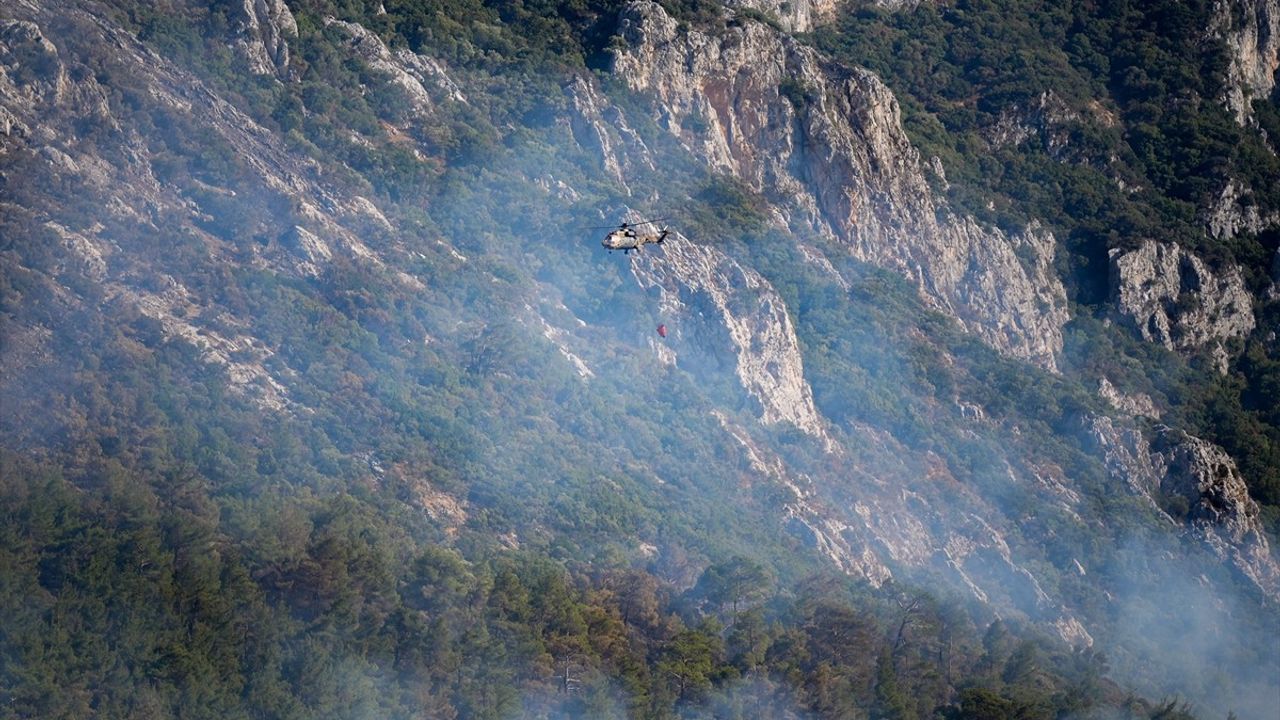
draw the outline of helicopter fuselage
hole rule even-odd
[[[632,228],[613,230],[602,240],[602,246],[611,251],[616,250],[622,250],[628,254],[632,250],[639,251],[644,244],[659,244],[663,242],[670,231],[664,230],[654,233],[637,232]]]

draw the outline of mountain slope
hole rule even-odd
[[[1142,688],[1255,714],[1275,679],[1264,639],[1280,586],[1274,553],[1233,459],[1203,440],[1146,424],[1079,362],[1120,332],[1069,306],[1054,234],[1035,222],[1001,230],[935,192],[943,165],[922,162],[900,125],[896,100],[876,76],[826,58],[754,13],[709,6],[453,4],[436,13],[408,4],[367,11],[318,3],[144,7],[86,2],[54,7],[23,0],[3,17],[3,398],[11,545],[9,602],[23,619],[2,648],[21,670],[21,713],[74,715],[105,697],[116,715],[199,707],[198,677],[230,677],[206,712],[308,714],[345,706],[394,715],[417,705],[463,716],[706,713],[768,697],[786,713],[971,711],[983,698],[959,693],[971,681],[1012,706],[1066,708],[1071,687],[1098,707],[1122,702],[1089,644],[1112,657],[1113,676]],[[95,636],[130,641],[116,677],[80,676],[65,706],[40,706],[41,667]],[[634,258],[607,255],[575,229],[643,210],[669,215],[680,235]],[[849,657],[821,644],[839,619],[866,650]],[[130,626],[114,619],[155,591],[167,604]],[[66,616],[105,619],[107,629],[58,640]],[[120,551],[99,555],[76,528],[99,528]],[[138,691],[147,672],[167,672],[165,695]],[[767,617],[773,652],[742,639]],[[1053,659],[1054,673],[1030,669],[1037,651]],[[622,596],[649,587],[639,615]],[[172,655],[202,637],[190,666]],[[853,707],[824,705],[839,686]],[[182,626],[158,643],[146,628]],[[1022,655],[999,639],[1012,624]],[[1231,667],[1233,677],[1203,676],[1210,665]]]

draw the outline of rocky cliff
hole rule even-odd
[[[804,377],[803,364],[792,322],[782,299],[763,277],[711,247],[696,245],[676,234],[655,250],[643,252],[630,268],[642,287],[657,291],[664,317],[679,318],[672,326],[675,340],[682,339],[688,326],[690,338],[701,331],[701,339],[688,345],[712,356],[732,356],[733,370],[744,388],[760,405],[760,419],[767,424],[786,421],[813,437],[825,438],[825,430],[813,403],[812,391]],[[707,338],[722,337],[727,334],[728,348],[710,347]]]
[[[745,0],[730,0],[724,4],[731,8],[745,7],[761,11],[766,17],[776,20],[783,29],[793,32],[807,32],[813,29],[816,25],[829,18],[842,0]]]
[[[1228,180],[1216,197],[1201,213],[1204,224],[1213,238],[1220,240],[1230,240],[1241,235],[1257,234],[1280,224],[1280,213],[1262,211],[1253,200],[1252,193],[1233,180]]]
[[[1225,451],[1211,443],[1167,427],[1159,427],[1151,445],[1154,474],[1161,492],[1184,499],[1187,514],[1173,519],[1188,522],[1223,559],[1233,562],[1240,570],[1272,599],[1280,600],[1280,567],[1271,555],[1268,542],[1259,520],[1259,507],[1250,497],[1234,461]]]
[[[902,130],[898,106],[890,91],[870,72],[827,65],[813,51],[762,23],[748,21],[713,34],[679,28],[678,23],[654,2],[634,2],[623,11],[618,31],[626,43],[614,55],[612,73],[632,88],[653,94],[657,120],[713,169],[738,177],[769,198],[779,221],[832,234],[856,258],[897,271],[917,284],[923,296],[999,349],[1053,369],[1062,341],[1061,329],[1068,317],[1064,288],[1051,269],[1055,243],[1052,234],[1034,225],[1011,235],[951,212],[931,191],[919,157]]]
[[[1158,419],[1162,414],[1150,396],[1144,393],[1126,394],[1118,389],[1104,376],[1099,382],[1098,394],[1114,408],[1124,414],[1133,417],[1146,417]]]
[[[1220,448],[1204,440],[1162,425],[1156,427],[1149,438],[1128,422],[1104,417],[1094,417],[1085,421],[1086,432],[1103,458],[1112,477],[1128,486],[1133,493],[1158,507],[1177,525],[1187,527],[1222,560],[1229,563],[1272,600],[1280,600],[1280,565],[1273,556],[1265,533],[1259,520],[1259,507],[1249,494],[1233,459]]]
[[[284,0],[241,0],[229,3],[233,35],[233,46],[245,61],[252,74],[285,76],[289,71],[290,54],[289,41],[297,36],[297,25],[294,17]]]
[[[1220,0],[1216,5],[1217,24],[1216,31],[1227,43],[1229,56],[1228,81],[1224,91],[1223,100],[1243,125],[1253,114],[1251,104],[1254,99],[1268,99],[1276,83],[1276,73],[1280,65],[1280,3],[1275,0]]]
[[[784,301],[762,276],[718,250],[675,235],[661,246],[644,249],[630,264],[632,275],[657,301],[670,333],[659,355],[680,368],[710,381],[730,370],[755,404],[755,412],[764,425],[786,422],[818,440],[833,466],[815,473],[801,471],[723,411],[712,413],[740,448],[752,484],[780,497],[785,530],[842,569],[877,586],[893,578],[941,578],[979,600],[1052,626],[1066,642],[1082,647],[1093,643],[1089,631],[1059,597],[1050,595],[1025,548],[1014,545],[1021,524],[976,490],[960,485],[937,456],[918,457],[890,433],[871,426],[856,427],[858,450],[849,450],[827,432],[828,423],[815,408],[792,322]],[[1005,463],[996,483],[1025,488],[1036,497],[1041,515],[1080,519],[1081,496],[1069,487],[1069,481],[1052,470],[1037,470]],[[987,424],[979,410],[961,411],[975,427]]]
[[[1128,323],[1146,340],[1159,343],[1169,349],[1187,353],[1207,348],[1220,372],[1226,372],[1229,355],[1227,346],[1230,341],[1246,337],[1255,327],[1251,295],[1246,291],[1240,269],[1232,267],[1215,273],[1199,257],[1175,244],[1171,245],[1148,240],[1132,251],[1112,250],[1110,254],[1112,296],[1116,313]]]
[[[575,143],[599,160],[600,168],[630,194],[632,190],[627,179],[644,170],[656,170],[650,149],[630,124],[624,113],[606,99],[594,83],[579,78],[565,89],[573,112],[561,120],[568,128]]]
[[[438,61],[402,48],[393,53],[378,36],[357,23],[345,22],[328,16],[324,24],[340,29],[349,39],[348,50],[372,70],[385,76],[387,83],[397,91],[405,109],[402,114],[401,125],[406,128],[427,120],[434,105],[439,101],[466,102],[460,89]]]

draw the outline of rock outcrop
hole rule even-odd
[[[1151,397],[1143,393],[1129,394],[1123,393],[1112,384],[1107,378],[1103,377],[1099,380],[1098,394],[1120,412],[1130,416],[1139,417],[1159,418],[1161,414]]]
[[[927,457],[922,467],[889,435],[866,426],[858,429],[866,442],[856,463],[842,462],[842,482],[830,482],[795,471],[766,445],[756,442],[745,428],[735,425],[721,412],[713,415],[741,448],[750,482],[771,486],[782,503],[783,530],[830,561],[836,567],[877,587],[894,578],[936,578],[984,603],[1037,620],[1056,630],[1065,642],[1077,647],[1090,646],[1094,639],[1069,608],[1049,595],[1008,536],[1013,534],[998,509],[973,494],[959,488],[936,457]],[[1045,513],[1073,512],[1058,503],[1077,504],[1080,499],[1061,496],[1041,507]],[[1017,486],[1025,481],[1010,467],[1007,478]],[[849,460],[839,447],[833,457]],[[876,474],[865,472],[863,465],[879,468]]]
[[[1091,417],[1084,421],[1085,433],[1091,445],[1103,460],[1111,477],[1162,510],[1174,523],[1187,525],[1213,553],[1233,566],[1273,600],[1280,600],[1280,566],[1272,556],[1267,538],[1259,519],[1259,505],[1252,499],[1233,459],[1221,448],[1207,441],[1165,426],[1158,426],[1149,441],[1137,428],[1107,417]]]
[[[579,78],[565,89],[572,110],[565,122],[575,142],[586,151],[600,158],[601,169],[629,192],[631,191],[627,178],[639,170],[654,171],[656,167],[649,149],[638,133],[633,129],[622,111],[608,101],[593,84]]]
[[[1103,462],[1110,477],[1125,484],[1134,494],[1149,499],[1154,506],[1152,495],[1158,485],[1149,445],[1141,432],[1130,423],[1117,421],[1108,416],[1089,416],[1082,421],[1082,427],[1087,447],[1094,451]]]
[[[674,338],[699,348],[714,362],[726,355],[732,358],[733,370],[745,391],[759,403],[761,420],[767,424],[787,421],[813,437],[826,438],[822,423],[813,403],[812,391],[804,377],[802,360],[794,328],[782,299],[763,277],[713,248],[694,244],[676,234],[660,246],[642,253],[632,265],[632,272],[642,287],[658,291],[665,316],[688,318],[691,326],[697,317],[727,329],[728,348],[706,348],[707,338],[717,337],[715,332],[703,333],[700,341],[683,335],[683,323],[672,325]]]
[[[835,235],[855,258],[897,271],[915,283],[928,302],[958,318],[966,328],[1003,351],[1054,369],[1068,315],[1064,288],[1050,267],[1055,247],[1054,236],[1035,225],[1012,235],[953,214],[931,191],[919,156],[902,129],[899,108],[890,90],[869,71],[826,65],[815,52],[764,24],[748,21],[714,35],[683,29],[655,2],[633,2],[622,12],[619,32],[627,42],[614,54],[612,72],[633,89],[652,93],[657,99],[656,119],[713,169],[734,175],[765,196],[781,221]]]
[[[36,24],[28,21],[10,20],[0,22],[0,95],[6,103],[27,106],[38,104],[55,104],[62,100],[67,88],[67,77],[57,49],[41,32]],[[18,121],[16,116],[10,115],[9,125]]]
[[[841,0],[726,0],[725,4],[731,7],[744,7],[756,10],[777,21],[783,29],[794,32],[808,32],[817,25],[831,17]]]
[[[1084,119],[1105,126],[1113,126],[1118,121],[1100,103],[1091,103],[1086,110],[1075,109],[1053,90],[1046,90],[1034,99],[1014,104],[1001,111],[995,123],[983,131],[986,140],[994,147],[1018,145],[1035,139],[1048,154],[1059,160],[1068,160],[1067,152],[1071,145],[1074,127]]]
[[[1216,23],[1215,31],[1225,42],[1228,48],[1229,62],[1226,85],[1222,100],[1235,115],[1238,122],[1245,124],[1252,116],[1251,100],[1269,97],[1276,84],[1276,74],[1280,64],[1280,0],[1219,0],[1215,7]]]
[[[387,76],[389,82],[399,93],[406,109],[405,124],[428,117],[435,104],[433,93],[428,91],[428,87],[432,88],[437,96],[458,102],[465,102],[465,96],[440,63],[432,58],[416,54],[409,50],[402,49],[392,52],[379,37],[359,24],[341,21],[330,17],[325,19],[325,24],[342,30],[349,37],[349,46],[353,54],[373,70]]]
[[[230,4],[232,27],[234,35],[233,46],[246,62],[250,72],[259,75],[275,75],[283,77],[288,74],[290,57],[289,41],[297,38],[298,31],[296,21],[284,0],[239,0]]]
[[[1206,441],[1163,426],[1153,439],[1151,455],[1160,490],[1164,494],[1183,498],[1187,504],[1186,516],[1173,519],[1188,522],[1217,555],[1229,561],[1273,600],[1280,600],[1280,567],[1271,556],[1268,542],[1259,520],[1259,506],[1251,498],[1233,459],[1221,448]]]
[[[1230,267],[1219,273],[1212,272],[1203,260],[1175,244],[1166,244],[1148,240],[1136,249],[1126,252],[1115,249],[1110,252],[1110,279],[1115,313],[1134,328],[1145,340],[1158,343],[1171,350],[1187,353],[1208,348],[1219,372],[1225,372],[1229,358],[1226,342],[1247,336],[1255,326],[1251,297],[1247,291],[1239,268]]]
[[[224,369],[229,387],[268,410],[279,411],[292,407],[286,386],[289,373],[270,348],[253,338],[250,318],[235,318],[210,297],[187,291],[184,281],[194,269],[180,266],[154,247],[120,247],[109,224],[130,228],[129,237],[175,243],[166,233],[180,231],[183,243],[204,248],[210,261],[221,265],[242,262],[286,276],[318,276],[337,257],[375,267],[382,263],[363,242],[387,232],[387,220],[368,199],[335,191],[318,177],[316,162],[292,153],[281,140],[187,73],[150,50],[130,34],[73,3],[52,8],[24,2],[15,9],[19,19],[0,21],[0,115],[10,127],[0,144],[6,167],[22,167],[33,187],[74,189],[73,194],[93,198],[89,212],[57,195],[24,194],[34,212],[52,218],[26,228],[53,237],[64,257],[48,269],[47,282],[54,286],[75,284],[77,276],[93,280],[103,301],[130,308],[155,320],[164,337],[191,345],[204,363]],[[197,127],[207,133],[207,145],[233,151],[239,173],[223,187],[215,177],[166,179],[152,161],[163,153],[163,139],[136,131],[117,93],[102,85],[85,59],[110,47],[114,79],[145,89],[149,117],[178,129]],[[272,27],[294,27],[286,6],[262,3],[248,6],[259,20],[272,17]],[[259,240],[239,245],[206,229],[239,224]],[[267,208],[291,208],[286,217],[278,217]],[[243,216],[256,213],[265,219],[248,225]],[[46,36],[46,28],[56,28],[59,34]]]
[[[762,424],[788,423],[822,442],[840,475],[839,482],[823,471],[819,478],[795,470],[769,446],[720,410],[712,413],[741,449],[749,482],[771,488],[781,500],[781,528],[844,571],[878,586],[891,578],[939,577],[975,598],[1055,627],[1067,642],[1080,646],[1091,644],[1092,637],[1070,609],[1048,593],[1021,549],[1009,540],[1018,534],[998,507],[972,489],[960,485],[938,458],[919,459],[883,430],[861,425],[853,434],[860,443],[856,458],[828,434],[803,373],[803,362],[793,327],[782,299],[763,277],[716,249],[673,236],[660,246],[649,246],[632,260],[631,270],[640,285],[655,296],[670,333],[662,347],[673,354],[669,361],[698,377],[731,376],[753,401]],[[1041,514],[1060,514],[1079,523],[1080,496],[1049,473],[1007,465],[998,482],[1034,487]]]
[[[1250,193],[1233,179],[1228,181],[1214,202],[1203,211],[1203,222],[1213,237],[1220,240],[1229,240],[1239,235],[1256,234],[1266,229],[1280,224],[1280,213],[1263,214],[1255,203],[1250,201]]]
[[[886,10],[893,11],[911,10],[922,4],[935,4],[935,0],[873,0],[876,6]]]

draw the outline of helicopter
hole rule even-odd
[[[661,244],[670,233],[668,229],[664,228],[654,233],[637,232],[635,228],[646,225],[652,225],[663,221],[663,219],[633,223],[623,222],[606,235],[601,245],[611,251],[622,249],[626,255],[633,250],[639,252],[644,244]],[[613,226],[603,226],[592,229],[607,229]]]

